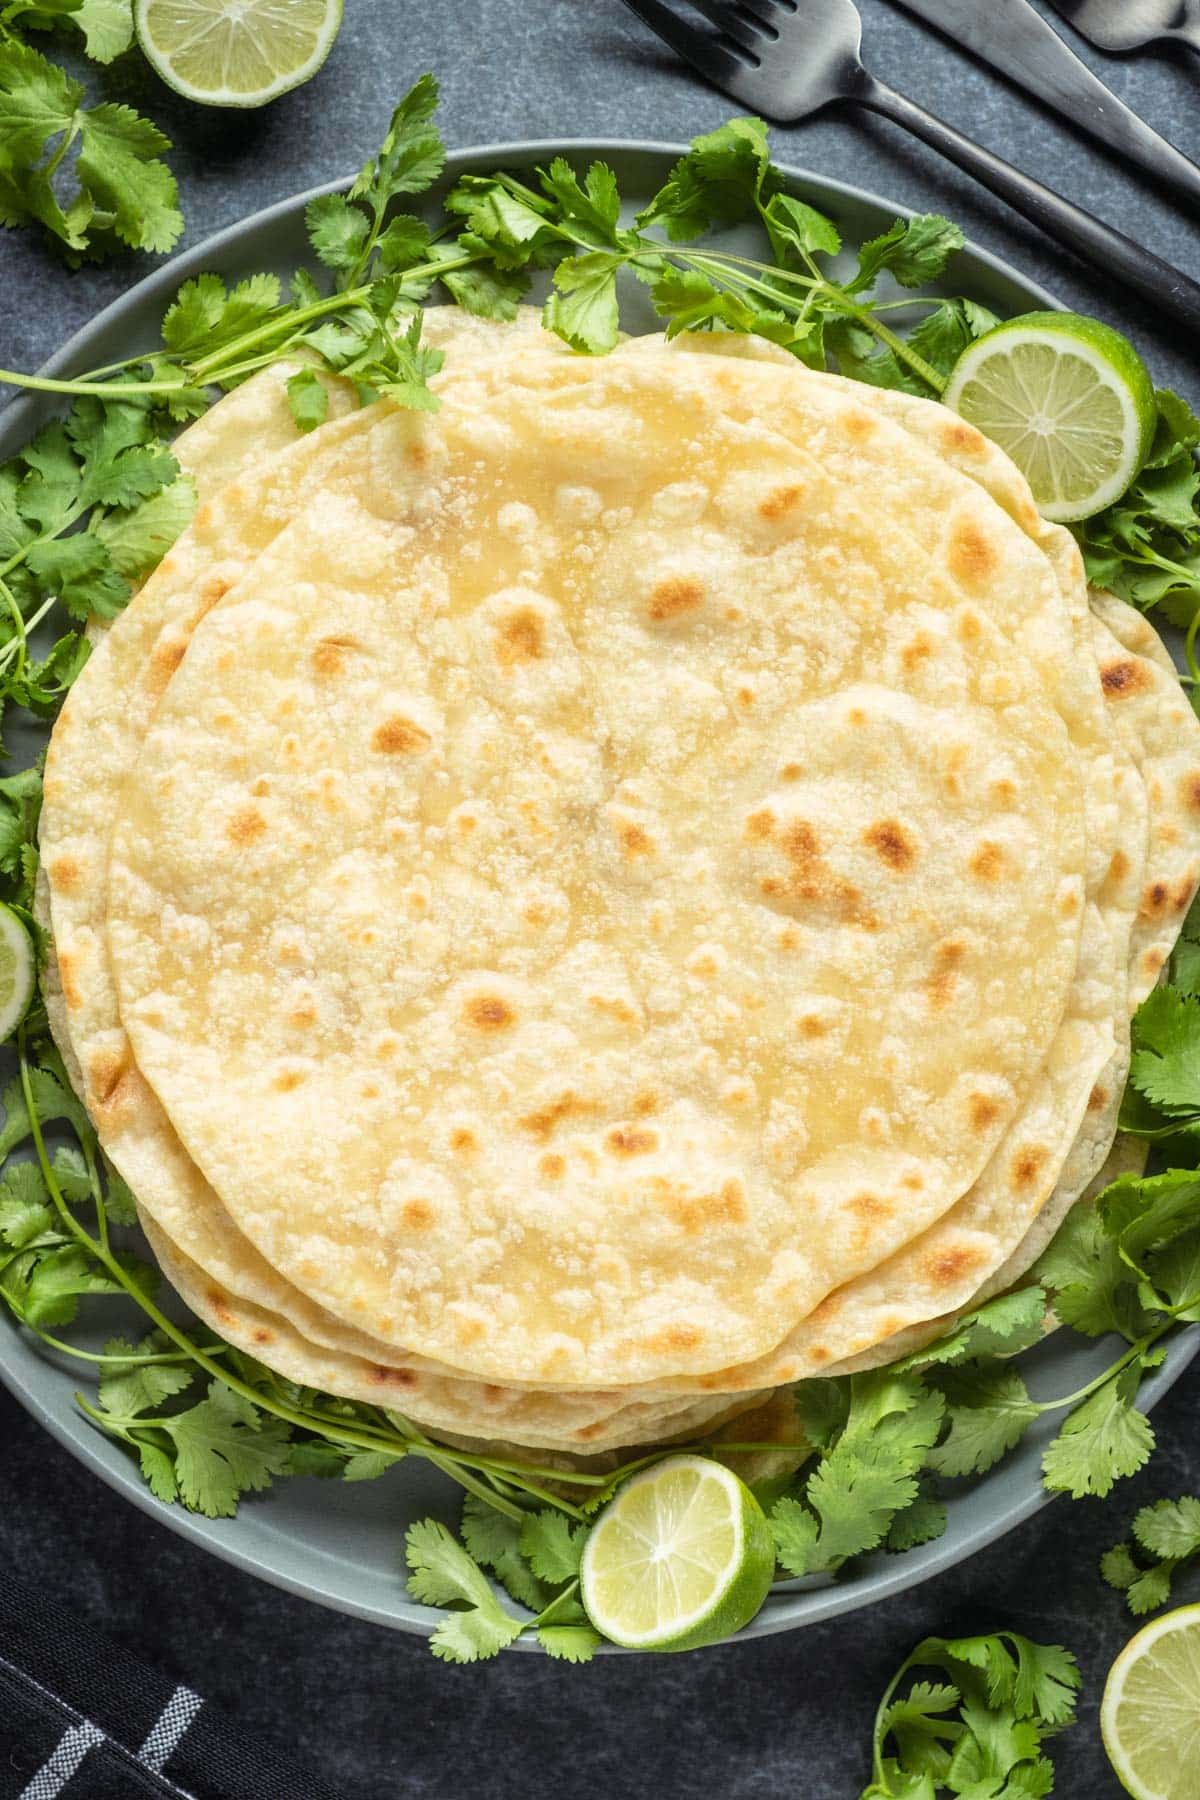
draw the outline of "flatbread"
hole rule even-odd
[[[1061,1030],[1050,1087],[1006,1173],[1009,1190],[1035,1185],[1061,1123],[1060,1077],[1112,1047],[1103,1003],[1067,1019],[1083,910],[1080,784],[1065,731],[1037,699],[1044,677],[1063,711],[1069,681],[1052,656],[1059,594],[1045,564],[997,508],[988,517],[989,589],[968,605],[909,537],[756,423],[775,378],[739,369],[735,392],[678,359],[579,364],[536,356],[459,369],[435,424],[385,420],[342,495],[325,490],[318,519],[297,520],[255,566],[251,595],[204,619],[149,732],[112,846],[109,937],[136,1059],[230,1213],[282,1274],[376,1336],[492,1379],[588,1384],[706,1375],[780,1341],[795,1317],[935,1223],[979,1175]],[[615,956],[586,906],[546,961],[546,920],[524,917],[605,864],[605,905],[645,905],[644,878],[660,886],[665,934],[721,921],[691,977],[721,1000],[708,1064],[724,1093],[757,1041],[766,1101],[815,1091],[791,1036],[850,1034],[836,1064],[844,1086],[801,1115],[808,1141],[783,1153],[790,1206],[758,1146],[765,1120],[744,1129],[696,1074],[695,1011],[661,991],[673,955]],[[566,1060],[593,1077],[580,1097],[587,1157],[559,1200],[540,1125],[545,1068]],[[471,830],[496,831],[499,861],[481,886],[481,852],[456,859],[456,780],[467,806],[489,788]],[[531,505],[558,493],[565,460],[602,500],[598,521],[563,496],[557,529]],[[885,632],[943,628],[905,687]],[[617,759],[600,835],[578,827],[578,798],[602,806],[597,741]],[[452,784],[427,841],[404,824],[435,802],[410,769],[429,751],[434,789]],[[484,1153],[487,1191],[454,1166],[452,1114]],[[875,712],[891,754],[864,785],[860,726]],[[694,621],[691,588],[707,579],[742,618]],[[809,990],[799,1016],[784,973],[785,937],[803,944]],[[754,692],[754,729],[739,734],[738,694],[720,691],[734,659]],[[305,1116],[321,1124],[285,1183],[277,1154]],[[405,1047],[399,1072],[365,1063],[390,1018]],[[703,532],[683,487],[703,467],[717,500]],[[411,882],[424,854],[441,908],[431,923]],[[668,1091],[656,1126],[634,1123],[651,1076]],[[393,838],[363,853],[364,822],[396,813]],[[925,855],[930,876],[912,903],[895,878]],[[514,1093],[503,1127],[483,1103],[491,1080]],[[292,710],[330,723],[314,742],[282,724]],[[413,986],[380,993],[378,971],[408,967]],[[961,523],[988,502],[959,477]],[[290,1000],[316,1008],[309,1055]],[[617,1024],[572,1019],[580,993]],[[292,955],[305,971],[306,1003],[280,971]],[[334,1217],[328,1193],[375,1196]],[[872,1142],[863,1115],[892,1122],[892,1141]],[[345,673],[344,700],[330,706],[318,686]],[[862,680],[881,653],[894,687]],[[832,397],[818,424],[836,430],[845,403]],[[557,616],[572,581],[590,603]],[[1024,638],[1013,663],[998,622]],[[716,897],[707,916],[692,898],[708,882]],[[819,482],[820,512],[795,501]],[[453,630],[465,595],[480,611]],[[905,465],[906,529],[916,488]],[[978,839],[986,811],[1001,839]],[[928,1022],[945,1005],[944,1039]]]

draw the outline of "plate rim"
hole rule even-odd
[[[0,1340],[0,1381],[21,1407],[43,1427],[59,1445],[113,1490],[166,1528],[238,1569],[306,1600],[392,1630],[428,1637],[442,1615],[400,1593],[386,1609],[337,1590],[319,1574],[296,1575],[279,1562],[265,1562],[260,1548],[243,1548],[236,1539],[237,1520],[215,1520],[158,1502],[130,1463],[110,1460],[81,1415],[61,1413],[28,1386]],[[1038,1485],[997,1519],[986,1514],[952,1542],[943,1539],[873,1570],[864,1580],[787,1593],[807,1602],[798,1618],[787,1604],[762,1612],[729,1643],[775,1635],[864,1609],[936,1577],[1023,1524],[1057,1497]],[[354,178],[352,173],[284,197],[223,227],[147,273],[80,326],[35,372],[41,377],[64,378],[86,365],[88,344],[140,306],[166,302],[184,282],[279,223],[299,214],[314,197],[347,190]],[[592,158],[644,157],[673,162],[689,147],[678,140],[589,136],[509,139],[451,150],[434,192],[456,176],[482,164],[526,166],[559,154],[577,163]],[[776,164],[790,187],[821,192],[825,204],[865,207],[909,219],[917,210],[883,194],[793,162]],[[1172,1342],[1165,1363],[1143,1387],[1143,1405],[1152,1408],[1200,1352],[1200,1326],[1191,1326]],[[1064,310],[1064,303],[1002,256],[968,237],[961,252],[1002,280],[1015,283],[1046,309]],[[21,437],[27,421],[55,406],[56,395],[27,390],[0,409],[0,438]],[[515,1648],[543,1655],[535,1639],[522,1636]],[[602,1653],[624,1654],[616,1645],[601,1645]]]

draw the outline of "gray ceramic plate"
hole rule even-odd
[[[119,1447],[92,1428],[72,1403],[80,1368],[59,1362],[5,1322],[0,1325],[0,1377],[55,1438],[104,1480],[177,1532],[225,1559],[292,1592],[384,1625],[416,1633],[430,1633],[439,1615],[409,1599],[403,1582],[402,1535],[410,1521],[434,1512],[453,1522],[458,1490],[422,1463],[405,1464],[376,1482],[358,1485],[291,1480],[258,1500],[244,1501],[236,1519],[213,1521],[156,1502]],[[1040,1451],[1055,1427],[1048,1421],[1030,1431],[1017,1453],[980,1480],[961,1484],[949,1500],[949,1527],[943,1539],[900,1556],[866,1558],[838,1583],[783,1583],[744,1634],[759,1637],[865,1606],[928,1578],[996,1539],[1047,1503],[1039,1478]],[[301,195],[255,215],[156,271],[71,340],[41,373],[63,377],[108,364],[157,344],[161,316],[182,280],[211,268],[231,279],[266,268],[287,274],[308,257]],[[450,157],[447,180],[466,172],[530,168],[561,152],[578,164],[601,157],[615,168],[622,193],[637,207],[658,187],[682,147],[655,143],[555,141],[486,146]],[[1049,295],[993,256],[969,247],[956,259],[950,291],[962,291],[1003,315],[1057,304]],[[849,245],[877,235],[905,209],[855,188],[798,170],[788,176],[795,192],[836,219]],[[1058,1334],[1026,1359],[1031,1390],[1042,1397],[1073,1392],[1109,1361],[1104,1349]],[[14,404],[0,418],[0,460],[14,453],[53,409],[53,403],[34,396]],[[1178,1340],[1144,1394],[1152,1404],[1183,1371],[1200,1345],[1200,1329]],[[634,330],[656,325],[643,290],[631,291],[622,322]],[[118,1323],[116,1313],[95,1321],[97,1343]],[[720,239],[737,247],[737,232]]]

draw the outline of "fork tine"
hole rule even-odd
[[[624,4],[678,55],[698,70],[707,80],[738,97],[739,78],[747,73],[747,65],[739,54],[706,33],[686,24],[661,0],[623,0]]]
[[[688,0],[689,4],[719,27],[726,37],[747,49],[756,61],[764,44],[776,35],[772,27],[758,25],[745,16],[745,10],[729,0]]]

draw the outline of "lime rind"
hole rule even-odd
[[[0,903],[0,1041],[8,1040],[26,1014],[33,995],[36,977],[36,967],[34,949],[30,934],[17,914],[8,906]]]
[[[681,1455],[657,1464],[628,1480],[599,1517],[588,1539],[581,1565],[581,1593],[590,1618],[600,1633],[626,1648],[662,1651],[690,1650],[714,1643],[741,1629],[760,1609],[773,1579],[775,1559],[770,1529],[758,1503],[734,1473],[715,1461]]]
[[[1151,378],[1131,344],[1109,326],[1077,315],[1041,312],[1010,320],[982,336],[962,354],[951,375],[942,399],[1006,451],[1026,476],[1041,513],[1050,520],[1071,523],[1098,513],[1123,495],[1142,466],[1154,433],[1158,409]]]
[[[175,91],[191,101],[218,107],[251,108],[261,106],[310,80],[325,62],[342,24],[343,0],[135,0],[135,24],[140,47],[157,73]]]
[[[1110,1669],[1101,1703],[1100,1727],[1106,1753],[1117,1777],[1134,1800],[1200,1800],[1200,1604],[1175,1609],[1143,1627],[1122,1650]]]

